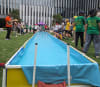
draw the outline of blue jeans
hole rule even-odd
[[[83,51],[86,53],[87,52],[89,47],[91,43],[92,40],[95,48],[95,55],[98,56],[99,56],[100,50],[100,35],[91,34],[87,34],[86,36],[86,40]]]

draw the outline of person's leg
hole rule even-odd
[[[78,45],[79,33],[79,32],[76,32],[75,44],[76,49]]]
[[[22,33],[22,29],[20,27],[20,36]]]
[[[62,30],[62,35],[64,39],[64,32],[66,31]]]
[[[18,28],[18,35],[20,32],[20,28]]]
[[[66,37],[68,37],[68,31],[67,29],[65,35],[66,33]]]
[[[23,28],[21,28],[21,34],[23,34]]]
[[[99,56],[100,52],[100,40],[99,35],[93,35],[93,41],[95,49],[95,56]]]
[[[68,31],[68,36],[70,39],[71,36],[70,31]]]
[[[83,51],[84,39],[84,32],[80,32],[80,35],[81,47]]]
[[[17,37],[17,30],[13,31],[15,32],[15,37]]]
[[[71,38],[73,36],[72,31],[71,29],[70,34]]]
[[[54,35],[56,38],[56,31],[54,31]]]
[[[31,33],[31,28],[30,31]]]
[[[7,31],[6,39],[10,39],[10,37],[11,27],[10,29],[8,26]]]
[[[86,36],[86,40],[83,51],[84,52],[86,53],[87,52],[90,45],[93,38],[92,35],[88,34]]]
[[[28,29],[26,29],[26,33],[28,33]]]
[[[59,32],[57,30],[56,34],[56,37],[59,38]]]
[[[66,30],[64,30],[64,37],[66,37]]]
[[[8,37],[10,40],[11,29],[10,27],[8,33],[9,33]]]
[[[34,33],[34,28],[33,30],[33,35]]]
[[[73,41],[71,42],[75,42],[75,32],[74,29],[72,33],[73,39]]]
[[[69,31],[65,30],[65,38],[68,38],[67,33]]]
[[[8,39],[8,27],[7,30],[6,39]]]
[[[15,31],[15,37],[17,37],[18,32],[18,28],[16,26]]]

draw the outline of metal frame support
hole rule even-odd
[[[6,78],[7,80],[6,76],[7,72],[6,74],[6,68],[3,68],[3,72],[2,83],[2,87],[6,87]]]
[[[70,47],[68,43],[67,45],[67,70],[68,82],[68,87],[70,87],[71,83],[71,79],[70,72]]]
[[[37,45],[39,44],[35,43],[35,53],[34,58],[34,62],[33,75],[33,80],[32,87],[35,87],[35,81],[36,69],[36,63],[37,51]]]

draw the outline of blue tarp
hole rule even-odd
[[[100,86],[100,74],[98,66],[98,64],[94,63],[87,65],[71,65],[71,78],[72,76],[71,83],[89,84],[88,85]],[[42,81],[46,83],[59,83],[65,81],[66,81],[66,84],[68,80],[67,79],[67,65],[65,66],[51,66],[53,67],[47,66],[49,67],[45,66],[39,66],[41,67],[37,66],[36,69],[37,67],[36,72],[36,84],[38,80]],[[33,74],[33,67],[24,67],[22,68],[27,79],[29,84],[32,84]]]
[[[37,43],[38,43],[37,59],[36,66],[36,84],[38,80],[48,83],[59,83],[65,81],[67,82],[67,48],[66,44],[46,32],[39,32],[35,34],[32,39],[29,40],[24,49],[23,47],[9,64],[10,65],[21,65],[22,67],[22,69],[27,79],[29,84],[32,84],[33,74],[34,56],[34,51],[35,47],[34,44]],[[81,54],[72,48],[70,48],[70,60],[71,72],[72,80],[71,78],[71,83],[76,83],[87,84],[96,86],[100,86],[100,75],[99,68],[97,63],[93,63],[86,58]]]

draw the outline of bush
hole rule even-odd
[[[57,23],[61,24],[62,20],[62,16],[59,14],[55,15],[53,17],[53,23]]]
[[[19,15],[19,10],[16,9],[16,10],[11,11],[10,13],[13,18],[14,19],[18,19],[20,22],[20,15],[19,17],[20,13]]]

